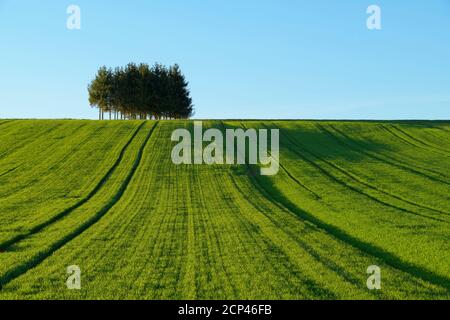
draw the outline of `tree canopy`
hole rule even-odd
[[[178,64],[168,67],[157,63],[151,67],[147,64],[140,64],[130,63],[126,66],[113,69],[104,66],[99,69],[95,77],[88,87],[90,105],[99,108],[99,118],[104,119],[104,112],[109,112],[110,120],[113,113],[115,119],[143,119],[154,118],[179,119],[192,117],[194,110],[187,82]]]

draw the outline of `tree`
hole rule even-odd
[[[174,66],[170,67],[169,72],[169,90],[168,97],[170,101],[168,105],[168,110],[170,118],[190,118],[193,114],[193,109],[192,100],[190,96],[190,92],[188,88],[188,83],[185,78],[180,69],[179,65],[175,64]]]
[[[190,118],[193,114],[193,107],[187,82],[178,65],[175,65],[168,68],[160,64],[156,64],[150,68],[148,64],[142,63],[138,65],[134,63],[130,63],[124,67],[118,67],[113,70],[102,66],[98,71],[96,76],[88,87],[90,104],[99,108],[99,119],[103,119],[104,112],[110,112],[110,118],[113,111],[114,113],[114,119],[122,118],[129,119],[145,119],[153,117],[157,119],[164,118],[176,119],[181,118]]]
[[[113,78],[113,74],[111,70],[104,66],[99,69],[97,74],[95,78],[88,87],[89,95],[89,102],[91,106],[97,106],[99,109],[99,120],[103,120],[105,111],[110,111],[112,107],[112,100]]]

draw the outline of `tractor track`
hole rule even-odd
[[[329,178],[340,185],[345,187],[376,202],[385,206],[410,214],[424,218],[445,223],[449,222],[442,219],[430,216],[415,212],[405,208],[386,202],[385,201],[367,193],[345,182],[334,175],[317,164],[312,160],[308,158],[296,149],[301,149],[315,158],[329,165],[337,170],[357,183],[365,185],[365,184],[354,178],[351,174],[326,160],[325,160],[311,152],[307,150],[301,146],[293,139],[288,135],[282,132],[282,133],[290,143],[292,145],[296,147],[292,151],[299,156],[305,161],[317,169]],[[388,193],[381,191],[374,187],[371,187],[371,189],[395,198],[395,197]]]
[[[10,240],[7,240],[0,244],[0,250],[7,251],[9,247],[15,245],[21,241],[41,231],[45,228],[55,223],[63,218],[68,215],[76,209],[80,207],[87,202],[99,192],[99,191],[108,180],[115,170],[119,165],[122,160],[125,153],[128,147],[132,142],[144,124],[144,123],[137,127],[130,138],[124,146],[115,162],[88,195],[70,207],[62,211],[54,216],[50,219],[30,229],[27,233],[18,235]]]
[[[132,167],[126,178],[124,180],[116,193],[108,203],[106,204],[89,219],[67,235],[54,243],[48,248],[40,252],[25,262],[15,267],[0,278],[0,289],[15,279],[36,267],[58,250],[79,236],[84,232],[94,225],[114,207],[121,199],[141,162],[143,153],[146,146],[158,124],[158,122],[156,122],[149,131],[145,139],[138,152]],[[137,135],[137,132],[146,124],[145,120],[138,128],[133,136]],[[111,174],[107,174],[105,177],[105,181],[107,180],[117,166],[111,168]],[[125,151],[124,149],[117,161],[117,165],[122,158]],[[100,183],[96,189],[100,189],[104,183]],[[83,202],[83,203],[87,202],[90,198]],[[42,226],[39,231],[43,229]]]
[[[424,268],[408,262],[404,261],[395,255],[375,245],[368,243],[349,234],[343,230],[316,217],[312,214],[305,211],[289,200],[281,193],[274,194],[272,190],[267,190],[265,184],[260,182],[260,179],[251,166],[247,165],[249,172],[248,176],[255,187],[263,193],[267,199],[279,207],[285,210],[289,213],[301,219],[310,223],[329,234],[335,238],[369,255],[380,259],[393,268],[409,274],[425,281],[444,288],[450,291],[450,279],[446,277],[442,276]]]
[[[432,148],[426,147],[417,143],[418,142],[411,141],[406,138],[403,137],[399,134],[393,130],[391,129],[392,128],[395,129],[392,125],[390,129],[388,126],[384,125],[380,125],[381,129],[382,128],[390,134],[400,140],[404,143],[419,149],[438,154],[441,156],[450,157],[450,155],[441,152],[437,150]]]
[[[450,182],[430,175],[424,172],[419,171],[418,169],[432,173],[438,176],[444,177],[446,176],[441,173],[427,168],[423,168],[416,165],[412,166],[406,164],[400,160],[384,154],[382,156],[376,155],[370,152],[362,150],[363,148],[355,141],[351,140],[349,136],[334,126],[330,124],[329,127],[345,138],[352,141],[353,146],[339,138],[331,132],[329,133],[334,136],[342,145],[346,145],[354,150],[359,152],[371,158],[387,164],[412,173],[423,177],[431,180],[435,182],[444,183],[442,184],[450,185]],[[328,131],[327,129],[321,126],[324,130]]]
[[[342,168],[341,167],[321,158],[318,158],[326,163],[335,168],[350,178],[359,183],[371,189],[386,195],[394,198],[398,200],[420,208],[429,210],[438,213],[446,215],[450,215],[450,213],[434,208],[423,205],[402,197],[389,192],[372,185],[358,177],[357,174],[351,172]],[[335,136],[329,133],[333,139]],[[326,128],[324,132],[327,133]]]
[[[353,236],[347,233],[343,230],[316,217],[312,214],[305,211],[289,200],[280,192],[274,195],[273,190],[268,190],[263,182],[261,183],[257,173],[253,170],[252,166],[247,164],[249,178],[252,183],[268,200],[281,209],[294,216],[310,223],[334,237],[336,239],[366,254],[379,259],[391,267],[433,284],[444,288],[450,291],[450,279],[446,277],[442,276],[424,268],[402,260],[395,255],[375,245],[368,243]]]
[[[312,195],[314,199],[319,200],[321,199],[321,196],[319,195],[303,183],[294,176],[281,162],[282,161],[278,161],[278,162],[280,166],[283,170],[290,178],[292,180],[297,183],[300,187],[304,189]],[[246,130],[247,128],[243,122],[240,122],[241,126]]]
[[[265,208],[262,207],[262,203],[258,204],[243,190],[239,187],[235,178],[231,175],[231,182],[236,189],[239,190],[239,194],[254,208],[263,216],[280,229],[280,231],[293,240],[303,250],[308,254],[317,262],[325,266],[330,270],[332,270],[331,264],[321,258],[315,250],[304,242],[299,240],[293,233],[283,227],[280,222],[275,220],[270,214],[267,214]],[[302,270],[298,269],[298,271],[302,276],[305,282],[306,287],[309,292],[313,292],[319,288],[324,292],[329,299],[337,299],[336,295],[315,280],[308,277]],[[257,189],[263,197],[282,211],[292,215],[297,219],[300,218],[294,214],[287,208],[279,203],[275,202],[269,197],[267,197],[266,192],[260,188],[259,183],[257,186],[251,178],[250,181]],[[296,264],[289,257],[288,253],[269,236],[264,234],[265,241],[270,241],[274,248],[288,259],[294,265]],[[244,217],[245,223],[243,222],[244,225],[258,226],[257,222],[253,221],[248,217]],[[256,175],[253,170],[251,165],[246,164],[247,171],[247,175]],[[247,227],[247,232],[257,244],[257,240],[253,234],[252,230]],[[352,283],[356,280],[346,273],[343,277]],[[241,122],[240,126],[246,129],[245,124]],[[224,122],[221,122],[224,129],[225,130]]]
[[[369,255],[379,259],[393,268],[409,274],[425,281],[444,288],[450,291],[450,279],[446,277],[442,276],[424,268],[408,262],[404,261],[395,255],[377,246],[359,239],[351,235],[339,228],[320,219],[298,207],[293,203],[281,194],[274,195],[272,191],[266,189],[263,183],[260,183],[256,173],[250,168],[250,178],[255,186],[265,195],[267,199],[285,210],[296,217],[313,224],[313,225],[329,234],[335,238]]]
[[[443,153],[447,155],[448,156],[450,155],[447,150],[442,149],[428,142],[424,141],[409,133],[397,126],[394,125],[390,126],[407,137],[413,141],[427,147]]]

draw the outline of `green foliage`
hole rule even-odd
[[[113,86],[114,88],[113,74],[110,69],[108,69],[104,66],[99,69],[96,77],[88,87],[89,97],[89,102],[92,106],[96,105],[101,109],[105,111],[110,111],[113,106]]]
[[[259,177],[257,168],[243,165],[173,165],[170,156],[173,143],[169,140],[173,130],[184,127],[192,131],[193,123],[189,121],[173,121],[168,122],[12,121],[0,123],[0,285],[0,299],[297,299],[450,299],[450,252],[449,247],[450,223],[450,122],[419,122],[415,123],[367,122],[246,121],[246,128],[280,128],[281,166],[278,176]],[[366,286],[367,267],[372,265],[381,267],[382,290],[369,291]],[[67,266],[77,265],[81,268],[82,289],[73,291],[66,288]],[[228,128],[243,127],[241,121],[205,121],[204,127]]]
[[[193,107],[187,82],[178,65],[175,65],[168,68],[160,64],[156,64],[151,68],[146,64],[139,64],[129,63],[128,66],[115,68],[114,70],[103,67],[100,68],[95,78],[88,87],[90,105],[99,107],[101,119],[104,111],[109,112],[119,113],[130,119],[146,119],[150,117],[158,119],[162,117],[171,119],[176,118],[190,118],[193,114]]]

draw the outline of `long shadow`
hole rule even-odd
[[[337,144],[335,139],[321,130],[320,126],[328,124],[325,121],[324,123],[318,122],[313,126],[306,128],[302,126],[288,127],[281,127],[280,129],[285,135],[293,138],[294,140],[299,141],[309,150],[320,153],[322,159],[331,160],[341,159],[347,162],[363,162],[369,158],[364,154],[341,144]],[[375,141],[355,138],[348,136],[341,138],[346,145],[358,144],[363,151],[374,153],[380,153],[394,149],[388,144],[383,144]],[[280,141],[282,148],[283,146],[283,140]]]
[[[445,177],[445,175],[440,172],[427,168],[421,166],[415,165],[410,164],[386,154],[376,154],[368,151],[356,141],[352,142],[348,135],[341,130],[332,125],[329,125],[329,129],[322,127],[324,131],[329,132],[339,143],[347,145],[350,149],[354,149],[360,151],[358,152],[364,153],[367,157],[398,168],[434,181],[439,183],[450,184],[449,182],[442,179],[440,177]],[[329,130],[332,130],[339,135],[334,134]],[[341,137],[347,138],[343,141]]]
[[[280,133],[280,137],[283,143],[283,158],[287,155],[292,159],[296,160],[301,159],[319,171],[330,180],[383,205],[397,209],[406,213],[441,222],[445,222],[444,220],[405,208],[383,200],[366,192],[365,189],[371,189],[377,192],[405,203],[422,209],[426,209],[439,214],[449,215],[447,212],[421,204],[415,202],[398,195],[383,190],[362,179],[355,174],[334,163],[330,158],[338,156],[333,152],[325,153],[329,156],[324,156],[322,150],[330,150],[332,144],[335,149],[337,144],[335,139],[323,131],[319,131],[313,135],[321,139],[328,141],[330,148],[323,148],[323,146],[312,145],[305,146],[304,140],[299,137],[296,139],[292,136],[298,134],[296,129],[292,128],[288,130],[281,128]],[[292,175],[286,167],[280,161],[280,166],[288,175],[293,180],[302,187],[311,190]],[[335,171],[345,175],[361,187],[356,187],[343,180],[333,173]],[[357,152],[346,146],[342,149],[346,152],[354,152],[358,157],[351,157],[354,161],[359,157],[368,157],[363,153]],[[328,170],[323,167],[324,162],[333,170]],[[320,195],[312,193],[316,199],[320,199]],[[270,129],[264,122],[263,127]],[[316,151],[311,151],[313,147],[316,147]],[[242,127],[246,128],[246,125],[242,123]],[[303,131],[299,130],[301,135]],[[318,147],[320,151],[317,151]]]
[[[296,216],[304,220],[312,223],[334,237],[356,248],[365,253],[383,260],[387,265],[410,274],[415,277],[445,288],[450,291],[450,279],[408,262],[404,261],[393,254],[374,245],[359,239],[349,234],[337,227],[323,221],[311,214],[301,209],[287,198],[284,194],[280,192],[269,177],[257,175],[253,166],[249,166],[251,170],[249,176],[255,185],[267,198],[280,206],[285,208]]]
[[[370,255],[378,258],[382,260],[391,267],[401,270],[418,278],[450,290],[450,279],[424,268],[408,262],[404,261],[395,255],[372,244],[359,239],[349,234],[337,227],[324,221],[305,211],[300,208],[284,195],[274,184],[270,177],[262,176],[258,175],[259,167],[249,165],[248,176],[252,180],[254,185],[270,200],[282,208],[284,208],[296,216],[304,220],[312,223],[336,238]],[[319,132],[315,133],[308,132],[308,138],[322,136],[325,134]],[[329,152],[327,157],[338,157],[340,153]],[[367,146],[372,150],[383,146],[370,144]],[[348,160],[357,161],[358,156],[347,157]],[[233,128],[243,128],[237,125]],[[230,127],[229,122],[226,127]]]
[[[226,127],[232,129],[242,129],[244,127],[259,129],[280,129],[280,151],[283,155],[294,159],[298,159],[297,155],[291,151],[292,145],[284,140],[282,136],[288,136],[293,138],[294,140],[299,141],[309,150],[315,151],[321,155],[321,158],[329,160],[341,159],[350,162],[364,162],[368,157],[364,154],[353,149],[336,143],[334,139],[322,131],[317,125],[324,125],[335,122],[331,121],[293,121],[289,120],[281,121],[250,121],[256,126],[248,125],[248,121],[242,121],[232,120],[226,123]],[[342,138],[348,144],[358,144],[360,148],[368,152],[379,153],[390,150],[395,151],[389,144],[385,144],[370,140],[360,139],[347,136]],[[378,122],[367,122],[375,127]],[[320,160],[312,159],[315,162],[320,162]],[[336,121],[336,123],[341,123],[341,121]]]
[[[279,161],[278,162],[278,163],[280,167],[289,177],[292,181],[293,181],[303,189],[312,195],[313,198],[317,200],[321,199],[321,196],[315,192],[301,181],[294,176],[284,164]],[[248,130],[248,127],[244,124],[246,123],[241,122],[240,125],[244,130]],[[269,150],[268,152],[269,156],[273,156]],[[247,153],[245,156],[248,157]]]
[[[260,204],[249,194],[240,188],[235,179],[233,178],[232,182],[236,189],[238,189],[244,198],[249,203],[275,225],[288,235],[316,260],[341,276],[349,282],[356,285],[360,285],[360,281],[349,272],[338,265],[331,259],[319,254],[309,243],[300,239],[299,235],[290,230],[286,230],[280,222],[271,214],[266,210],[262,209]],[[293,213],[284,206],[274,202],[270,197],[268,201],[278,207],[283,212]],[[256,169],[249,168],[249,166],[243,167],[248,179],[248,175],[253,175]],[[261,192],[267,198],[267,194],[258,187],[257,188],[258,192]],[[378,292],[372,292],[379,297],[382,295]],[[256,182],[252,181],[253,185]]]
[[[298,156],[313,166],[321,172],[327,177],[338,184],[343,186],[380,204],[411,214],[425,218],[441,222],[445,222],[447,221],[407,209],[385,201],[366,192],[365,189],[371,189],[377,192],[414,206],[432,211],[441,214],[447,215],[450,213],[417,203],[386,191],[360,179],[357,175],[340,167],[318,155],[308,150],[301,146],[289,136],[285,136],[288,141],[294,146],[293,152]],[[322,167],[322,165],[316,163],[317,160],[327,164],[329,166],[335,171],[339,172],[349,178],[355,183],[363,187],[355,187],[337,176],[330,171]]]
[[[447,149],[442,149],[439,147],[416,136],[412,133],[407,132],[404,128],[402,128],[399,126],[392,126],[390,127],[396,130],[400,133],[405,136],[411,141],[412,141],[416,144],[417,144],[427,147],[425,148],[430,148],[444,154],[448,157],[449,154]]]
[[[442,157],[450,158],[450,154],[445,150],[432,145],[421,140],[413,136],[409,133],[397,126],[391,125],[382,125],[383,130],[404,144],[416,149],[422,150],[426,152],[431,152]]]

